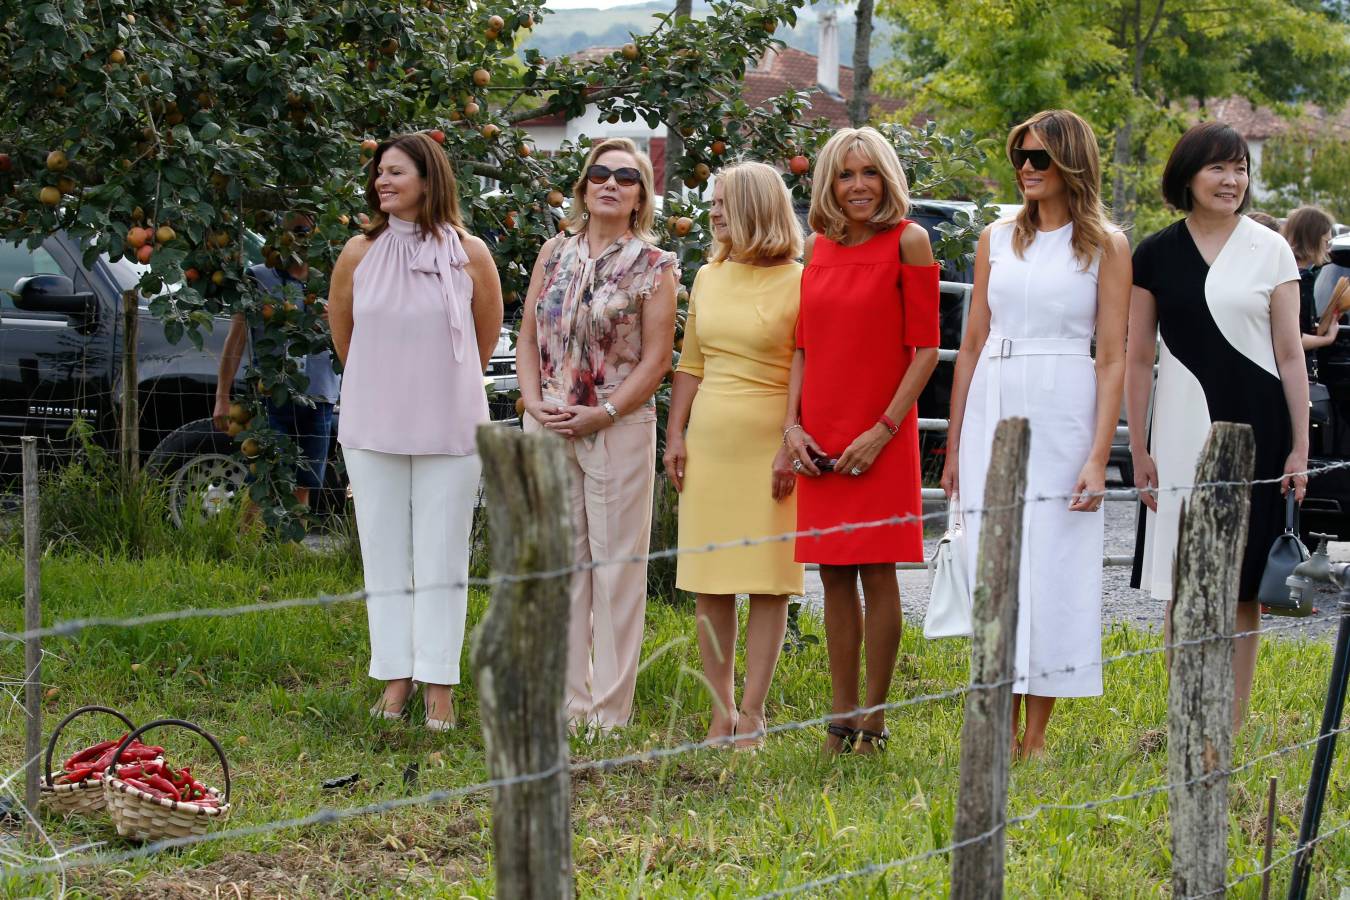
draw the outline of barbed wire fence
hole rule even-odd
[[[130,849],[109,851],[90,843],[60,851],[45,832],[41,833],[50,855],[2,853],[7,877],[22,878],[57,873],[64,879],[70,870],[103,867],[153,856],[178,847],[248,838],[284,830],[338,822],[415,806],[431,805],[490,791],[497,794],[528,785],[559,781],[572,774],[593,770],[608,771],[729,745],[733,740],[789,733],[863,715],[972,696],[982,692],[1009,691],[1015,682],[1010,670],[1008,676],[844,713],[826,715],[768,726],[755,733],[726,738],[687,742],[604,759],[571,761],[561,758],[553,765],[411,797],[400,797],[349,808],[322,808],[307,815],[216,831],[197,837],[161,841]],[[761,897],[787,896],[812,891],[852,879],[879,874],[983,845],[1011,828],[1049,811],[1088,811],[1161,793],[1227,782],[1227,778],[1267,761],[1314,747],[1346,731],[1339,726],[1326,734],[1280,747],[1236,765],[1213,769],[1200,776],[1154,785],[1141,790],[1074,803],[1042,803],[1009,818],[1001,814],[995,824],[942,846],[901,858],[880,861],[799,884],[779,887]],[[66,637],[97,627],[132,628],[192,618],[223,618],[272,611],[364,601],[378,592],[353,592],[224,607],[173,610],[125,618],[90,618],[69,620],[0,637],[7,642],[39,641],[45,637]],[[899,516],[820,529],[656,551],[648,555],[557,566],[533,572],[503,571],[486,578],[469,578],[465,584],[498,589],[509,586],[555,583],[580,571],[690,553],[709,553],[717,550],[939,518],[943,512]],[[1168,654],[1254,635],[1288,632],[1308,627],[1315,621],[1302,618],[1255,631],[1218,633],[1128,651],[1097,661],[1039,673],[1044,676],[1159,654]],[[1229,479],[1160,488],[1192,494],[1218,488],[1244,488],[1281,479]],[[1263,868],[1272,870],[1350,827],[1350,821],[1331,827]],[[966,512],[975,514],[1020,510],[1023,503],[1071,499],[1067,496],[1047,495]],[[12,783],[34,763],[33,759],[0,782],[0,791],[14,794]],[[1219,886],[1225,890],[1264,873],[1246,873]],[[1349,465],[1350,461],[1309,471],[1310,476]]]

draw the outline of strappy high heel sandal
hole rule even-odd
[[[882,753],[886,751],[890,736],[889,729],[883,728],[882,732],[878,732],[867,729],[859,729],[858,733],[860,741],[871,746],[874,753]]]
[[[858,738],[859,732],[851,727],[837,723],[832,723],[827,728],[827,734],[840,740],[837,750],[832,751],[838,755],[843,755],[853,752],[855,743]]]

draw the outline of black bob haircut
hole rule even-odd
[[[1162,190],[1165,201],[1176,210],[1189,212],[1193,205],[1188,183],[1204,167],[1214,162],[1245,162],[1250,170],[1250,152],[1247,142],[1233,127],[1220,122],[1205,122],[1191,127],[1179,140],[1170,154],[1162,176]],[[1251,190],[1247,189],[1237,212],[1244,213],[1251,204]]]

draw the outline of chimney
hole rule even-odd
[[[818,51],[817,82],[822,91],[835,96],[839,96],[839,59],[837,13],[832,10],[820,14],[819,19],[820,30]]]

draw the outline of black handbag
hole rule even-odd
[[[1306,617],[1314,611],[1310,592],[1304,593],[1300,601],[1292,600],[1285,580],[1293,573],[1296,566],[1309,558],[1310,553],[1298,536],[1297,521],[1297,507],[1292,486],[1286,495],[1286,530],[1276,538],[1268,554],[1266,564],[1258,591],[1257,599],[1262,605],[1263,611],[1272,615],[1295,617]]]

